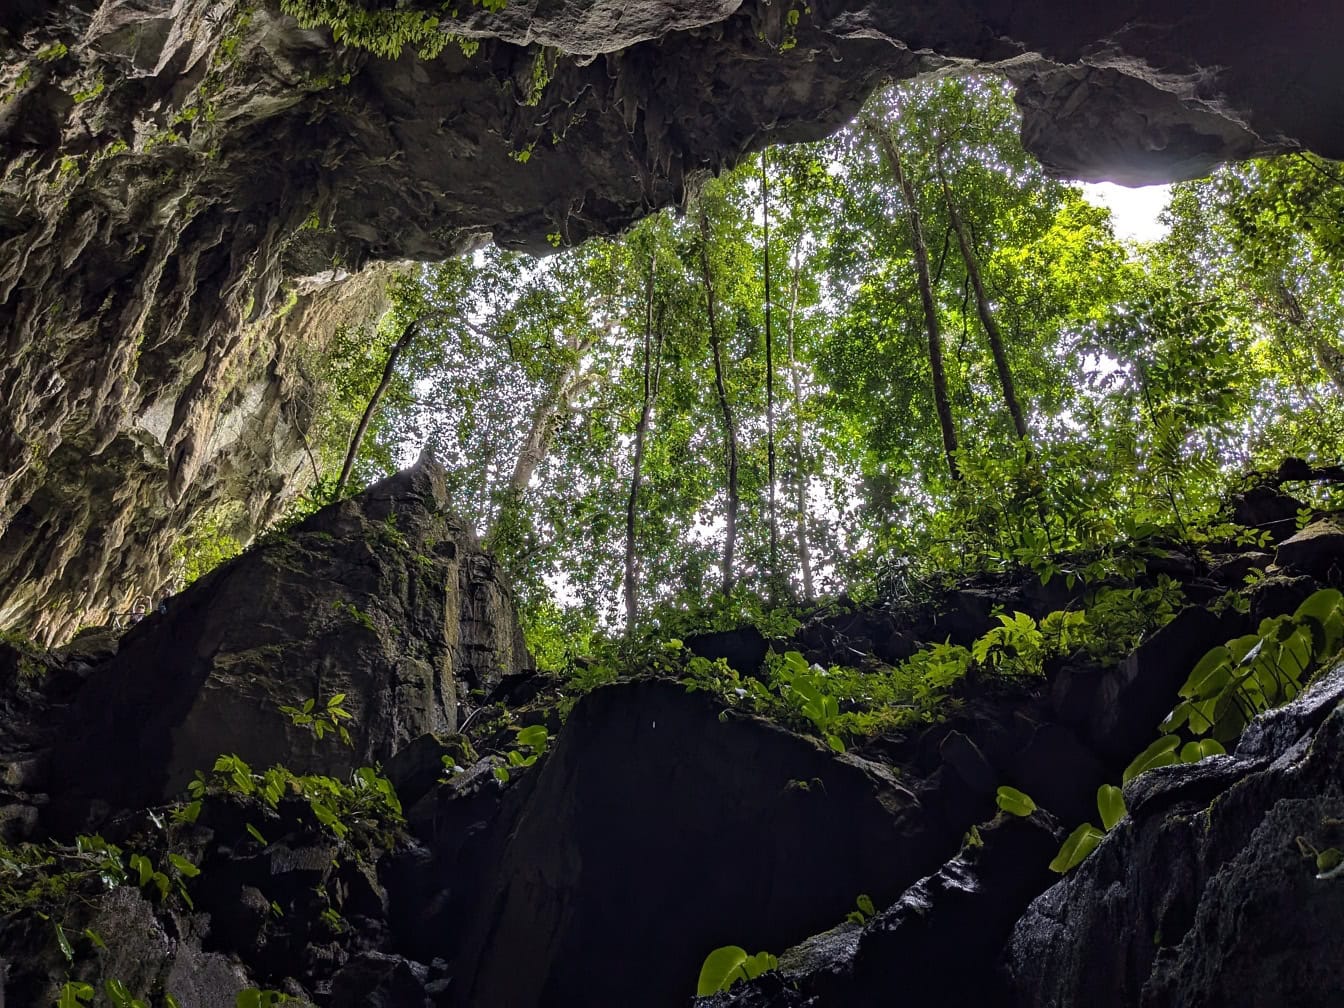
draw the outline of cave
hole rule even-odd
[[[276,1004],[450,1006],[685,1004],[703,952],[738,938],[783,952],[786,968],[715,996],[718,1006],[861,1005],[906,994],[914,1004],[1253,1005],[1272,1003],[1282,946],[1228,923],[1246,890],[1305,908],[1256,906],[1267,928],[1336,933],[1340,747],[1338,668],[1248,724],[1235,752],[1126,784],[1127,826],[1061,884],[1043,868],[1060,841],[1060,821],[994,804],[995,784],[1015,774],[1070,813],[1126,765],[1205,651],[1251,632],[1272,588],[1288,611],[1338,587],[1335,532],[1267,536],[1230,582],[1215,562],[1158,561],[1189,592],[1243,592],[1247,611],[1188,609],[1099,679],[1061,669],[1047,691],[978,695],[963,717],[908,743],[893,763],[847,756],[656,677],[608,686],[580,698],[561,726],[529,691],[541,689],[500,565],[461,521],[433,458],[328,507],[202,578],[116,642],[99,631],[137,597],[175,587],[180,544],[200,522],[225,513],[237,539],[251,541],[320,480],[308,436],[323,395],[312,366],[342,330],[384,315],[394,267],[467,257],[491,245],[540,257],[623,231],[771,146],[821,140],[845,126],[885,83],[991,72],[1011,82],[1024,146],[1053,177],[1137,186],[1201,178],[1221,164],[1293,151],[1344,160],[1343,17],[1329,4],[1028,3],[819,0],[514,0],[446,5],[433,0],[16,0],[0,12],[0,326],[8,337],[0,357],[0,630],[0,702],[0,840],[79,842],[59,864],[116,872],[120,883],[62,924],[0,913],[0,998],[108,997],[107,1004]],[[905,627],[863,611],[865,650],[895,662],[940,632],[968,647],[989,627],[990,598],[1042,618],[1071,600],[1043,576],[1040,589],[1005,581],[939,595]],[[460,732],[494,703],[542,741],[481,760]],[[1324,1006],[1344,997],[1338,954],[1320,949],[1285,984],[1287,1003]],[[369,804],[333,841],[312,780],[351,777]],[[686,646],[748,675],[765,646],[732,630]],[[396,785],[398,829],[379,833],[380,775],[359,776],[374,764]],[[789,647],[845,638],[829,614],[800,629]],[[1076,772],[1057,792],[1039,764],[1063,761]],[[1305,836],[1320,873],[1294,876]],[[349,751],[324,749],[322,731],[352,733]],[[1274,562],[1269,589],[1239,583]],[[262,775],[282,763],[313,778]],[[304,699],[338,695],[327,715]],[[1144,721],[1137,738],[1116,709]]]

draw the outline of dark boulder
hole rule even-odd
[[[93,674],[71,707],[52,766],[52,788],[75,811],[81,799],[99,799],[113,807],[143,806],[180,792],[197,770],[209,770],[220,753],[234,753],[258,769],[278,762],[298,771],[344,776],[353,767],[385,761],[423,734],[452,732],[457,723],[458,684],[488,689],[502,676],[530,665],[508,592],[492,559],[479,550],[473,533],[452,515],[439,464],[426,457],[415,466],[321,512],[209,574],[175,599],[166,614],[155,614],[128,630],[115,657]],[[337,694],[343,694],[353,746],[344,746],[332,732],[320,739],[279,710],[314,700],[318,712]]]
[[[1328,870],[1330,854],[1319,866],[1314,852],[1344,847],[1344,792],[1344,665],[1338,665],[1293,703],[1255,719],[1232,755],[1147,772],[1125,788],[1129,814],[1080,867],[1034,902],[1014,931],[1008,955],[1016,1003],[1024,1008],[1257,1008],[1278,1004],[1295,1008],[1333,1008],[1344,1002],[1344,964],[1336,940],[1344,926],[1343,881]]]
[[[491,1005],[680,1006],[691,996],[703,957],[720,944],[781,949],[841,919],[862,891],[885,903],[943,860],[957,839],[882,767],[848,755],[838,757],[817,743],[748,716],[719,717],[723,706],[712,697],[666,681],[636,681],[601,688],[578,702],[545,763],[510,787],[491,834],[498,846],[488,864],[470,870],[485,877],[473,901],[425,922],[427,935],[465,931],[456,958],[453,1005]],[[461,879],[461,858],[441,868],[446,886]]]
[[[1322,520],[1309,525],[1279,544],[1275,556],[1275,564],[1294,573],[1324,578],[1333,576],[1337,581],[1344,570],[1344,527],[1332,521]]]

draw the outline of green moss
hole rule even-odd
[[[75,92],[72,97],[75,104],[81,104],[91,100],[101,95],[105,90],[106,86],[104,81],[100,79],[91,88]]]

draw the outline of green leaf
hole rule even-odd
[[[1192,699],[1202,698],[1215,694],[1222,689],[1230,678],[1232,657],[1227,647],[1221,646],[1211,649],[1197,664],[1185,683],[1179,691],[1179,696]]]
[[[826,744],[835,752],[838,753],[844,753],[846,750],[846,745],[842,738],[835,734],[831,733],[824,736]]]
[[[504,767],[498,766],[492,769],[493,775],[498,782],[502,784],[506,784],[510,778],[509,770]]]
[[[545,725],[534,725],[520,730],[517,737],[519,744],[540,752],[545,749],[548,741],[548,733]]]
[[[702,997],[728,990],[737,979],[746,979],[742,966],[749,958],[746,950],[738,946],[726,946],[712,950],[703,962],[698,981],[696,995]]]
[[[66,935],[62,925],[59,923],[55,923],[55,931],[58,945],[67,962],[73,963],[74,959],[74,954],[73,949]]]
[[[1104,839],[1104,833],[1090,823],[1084,823],[1074,830],[1065,841],[1056,857],[1052,860],[1049,866],[1050,870],[1063,874],[1075,867],[1085,859]]]
[[[1012,815],[1022,817],[1030,816],[1037,808],[1036,802],[1027,795],[1019,790],[1005,786],[997,788],[996,799],[998,807],[1003,811]]]
[[[263,845],[267,845],[267,841],[258,829],[250,823],[246,823],[245,826],[247,832],[258,842]]]
[[[106,950],[107,946],[99,934],[90,928],[86,928],[83,933],[95,947],[102,950]]]
[[[875,906],[871,897],[866,894],[860,894],[856,900],[856,905],[861,912],[870,917],[876,915]]]
[[[1344,604],[1344,594],[1335,589],[1327,588],[1314,593],[1301,603],[1293,615],[1294,622],[1307,617],[1315,619],[1324,625],[1331,615]]]
[[[1112,785],[1104,784],[1098,788],[1097,797],[1097,805],[1104,830],[1108,832],[1123,818],[1127,811],[1121,788]]]
[[[1167,735],[1160,738],[1144,750],[1131,762],[1122,775],[1122,784],[1126,784],[1142,773],[1153,768],[1171,765],[1177,762],[1176,750],[1180,744],[1179,736]]]
[[[170,862],[177,871],[185,878],[192,878],[200,875],[200,869],[189,860],[179,855],[169,852],[168,857]]]
[[[1196,762],[1208,756],[1217,755],[1225,755],[1226,751],[1220,743],[1213,739],[1204,739],[1187,743],[1180,749],[1179,761],[1183,763],[1191,763]]]

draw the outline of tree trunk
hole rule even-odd
[[[940,150],[939,155],[939,176],[949,216],[974,293],[979,317],[987,336],[1004,399],[1019,438],[1026,440],[1029,434],[1017,395],[1001,332],[990,306],[983,284],[977,260],[965,225],[960,214],[943,170]]]
[[[643,398],[641,411],[635,434],[632,474],[626,514],[625,573],[624,597],[627,635],[633,634],[638,610],[638,575],[636,557],[636,525],[638,498],[642,484],[642,469],[648,432],[650,428],[661,376],[663,335],[660,327],[655,339],[653,313],[656,260],[656,253],[651,251],[646,296],[646,315],[643,348]]]
[[[709,257],[711,235],[707,214],[702,203],[699,208],[699,221],[702,239],[701,255],[702,275],[707,301],[707,316],[709,331],[709,341],[713,360],[716,389],[723,419],[727,476],[727,503],[725,521],[725,540],[722,573],[722,591],[725,596],[731,594],[734,582],[734,557],[739,500],[738,491],[738,437],[735,418],[727,391],[721,342],[717,325],[714,289]]]
[[[886,125],[869,116],[864,122],[870,134],[876,139],[886,158],[905,199],[910,227],[919,287],[925,321],[935,403],[949,472],[953,480],[960,480],[960,473],[956,461],[958,442],[947,391],[940,332],[929,269],[927,249],[913,187],[904,173],[899,152]]]
[[[791,304],[787,334],[787,348],[793,400],[795,445],[796,521],[796,533],[804,601],[814,601],[814,592],[808,532],[807,476],[804,463],[804,429],[802,417],[802,379],[795,352],[795,324],[800,282],[800,265],[795,257],[792,272]]]
[[[767,154],[764,149],[761,154],[761,177],[764,246],[763,250],[766,382],[767,454],[769,491],[768,508],[769,545],[770,552],[769,593],[772,603],[776,600],[779,583],[777,503],[773,350],[772,323],[772,299],[770,249],[770,226],[767,166]]]
[[[368,428],[382,398],[390,384],[400,355],[410,343],[422,320],[418,318],[407,324],[389,352],[380,381],[366,407],[352,438],[339,476],[332,493],[332,499],[338,499],[348,482]]]

